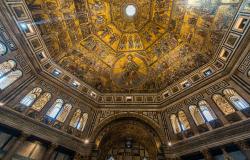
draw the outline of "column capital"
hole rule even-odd
[[[213,158],[209,151],[209,149],[203,149],[201,152],[203,155],[205,159],[206,160],[213,160]]]
[[[225,149],[226,148],[222,148],[223,155],[225,160],[233,160],[233,158],[229,155]]]

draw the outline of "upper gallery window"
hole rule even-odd
[[[22,72],[19,70],[15,70],[16,64],[16,62],[12,60],[9,60],[0,64],[0,89],[2,90],[8,87],[9,86],[22,76]]]
[[[242,110],[250,107],[249,105],[238,93],[231,89],[225,89],[223,92],[226,97],[238,110]]]

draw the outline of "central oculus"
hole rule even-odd
[[[128,17],[132,17],[136,15],[137,9],[135,5],[131,4],[130,4],[126,6],[125,9],[125,13]]]

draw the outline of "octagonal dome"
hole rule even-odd
[[[138,92],[143,93],[153,93],[158,92],[206,64],[215,56],[217,50],[234,17],[241,2],[240,0],[207,0],[203,1],[197,0],[118,0],[44,0],[26,0],[33,17],[40,30],[53,61],[79,79],[101,92],[106,93],[111,93],[115,92],[128,93]],[[132,7],[131,17],[126,12],[128,6]]]

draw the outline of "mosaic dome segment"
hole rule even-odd
[[[154,93],[162,90],[183,78],[211,61],[212,57],[214,57],[225,34],[228,30],[242,0],[175,0],[122,0],[118,1],[112,0],[63,0],[59,1],[55,0],[48,0],[44,1],[38,0],[26,0],[35,21],[41,32],[43,38],[54,62],[64,69],[100,92],[107,93],[119,92],[124,93]]]

